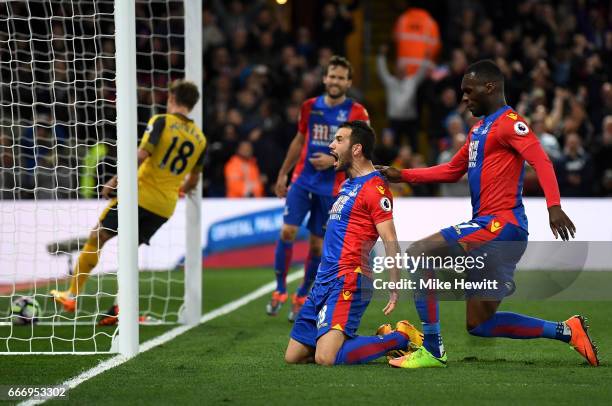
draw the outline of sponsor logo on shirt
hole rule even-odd
[[[339,126],[331,125],[314,123],[312,126],[310,141],[313,144],[324,146],[328,146],[331,142]]]
[[[340,220],[341,218],[341,213],[343,208],[346,203],[350,198],[350,196],[348,195],[340,195],[334,203],[330,212],[329,220]]]
[[[468,168],[472,168],[476,167],[477,157],[478,150],[479,140],[471,140],[469,146],[469,159]]]

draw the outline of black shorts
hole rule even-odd
[[[148,245],[150,239],[157,231],[168,219],[158,215],[148,210],[138,206],[138,218],[139,240],[139,245],[143,243]],[[118,218],[117,201],[115,198],[105,209],[99,219],[101,225],[104,230],[114,235],[117,235],[118,225]]]

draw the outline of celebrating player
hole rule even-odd
[[[188,193],[196,187],[202,170],[206,140],[205,136],[193,121],[187,117],[200,97],[197,87],[191,82],[183,80],[176,80],[169,87],[166,114],[155,115],[150,119],[138,150],[138,212],[139,244],[148,244],[150,239],[173,213],[180,193]],[[118,222],[117,199],[113,198],[100,216],[99,223],[93,229],[78,258],[68,291],[53,290],[50,292],[58,303],[62,304],[65,310],[71,312],[75,311],[77,296],[83,293],[83,286],[93,268],[97,265],[100,251],[106,242],[117,235]],[[116,176],[104,185],[102,195],[107,198],[114,194],[117,186]],[[116,316],[117,309],[111,310],[111,316]],[[113,323],[117,318],[106,318]]]
[[[394,256],[400,252],[393,221],[392,197],[387,184],[372,165],[371,158],[375,136],[373,131],[365,121],[350,121],[340,126],[330,147],[336,171],[344,170],[349,177],[342,185],[337,198],[332,207],[323,243],[323,255],[313,288],[295,321],[285,356],[287,363],[304,363],[315,362],[322,365],[353,364],[365,363],[390,351],[406,349],[411,341],[419,346],[422,340],[418,331],[406,321],[398,322],[395,330],[385,335],[369,336],[355,336],[361,318],[371,299],[372,289],[371,275],[368,263],[368,255],[378,236],[382,238],[387,256]],[[394,310],[397,299],[397,291],[391,291],[389,301],[383,310],[387,316]],[[397,280],[399,270],[393,269],[390,280]]]
[[[310,213],[308,224],[310,235],[309,253],[306,261],[303,282],[292,298],[292,308],[288,317],[289,321],[293,321],[304,303],[320,263],[324,228],[339,185],[345,178],[343,173],[336,173],[333,168],[334,160],[329,154],[329,145],[339,125],[348,120],[369,120],[365,107],[345,96],[351,85],[352,67],[348,60],[339,56],[332,56],[327,67],[323,80],[326,90],[324,95],[305,101],[301,108],[297,133],[290,146],[278,176],[275,191],[278,197],[286,197],[284,220],[279,240],[276,247],[274,263],[277,286],[266,308],[267,315],[277,315],[282,305],[287,299],[286,278],[291,262],[294,241],[299,227],[308,213]],[[288,172],[295,166],[290,189],[287,189]]]
[[[575,226],[561,208],[559,191],[553,167],[534,134],[521,116],[505,103],[504,78],[498,66],[490,60],[483,60],[469,66],[462,80],[463,101],[475,117],[485,116],[470,130],[467,141],[449,163],[427,168],[399,170],[392,168],[379,168],[390,182],[428,183],[432,182],[443,183],[457,182],[467,171],[473,209],[472,220],[440,231],[412,245],[408,251],[410,255],[445,255],[458,247],[469,254],[488,245],[500,247],[504,253],[493,269],[487,269],[489,279],[496,279],[501,286],[512,287],[515,268],[526,247],[527,235],[527,221],[521,196],[525,160],[535,169],[547,202],[550,226],[555,237],[564,240],[574,237]],[[512,293],[512,288],[498,292],[498,297],[482,297],[480,292],[466,292],[466,327],[470,334],[483,337],[505,337],[517,339],[548,338],[567,342],[594,366],[598,366],[597,350],[588,335],[584,317],[574,316],[563,322],[547,321],[516,313],[498,311],[502,298]],[[416,307],[423,324],[424,344],[417,352],[389,361],[392,365],[405,368],[445,367],[447,358],[441,340],[437,297],[431,294],[415,295]],[[468,272],[467,279],[475,277]]]

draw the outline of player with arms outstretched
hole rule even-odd
[[[161,226],[172,216],[180,193],[188,193],[196,187],[202,171],[206,138],[195,122],[187,117],[200,97],[197,87],[191,82],[183,80],[176,80],[169,86],[166,114],[155,115],[150,119],[138,150],[138,212],[139,244],[148,244],[150,239]],[[113,197],[101,215],[79,255],[71,280],[69,290],[65,291],[51,290],[51,294],[57,302],[62,304],[65,311],[75,312],[77,296],[83,293],[83,286],[91,272],[98,263],[100,251],[107,241],[117,235],[118,222],[117,199]],[[117,186],[117,176],[105,184],[101,194],[108,199],[113,195]],[[111,316],[116,316],[118,310],[114,308],[109,312]],[[117,317],[106,318],[111,322],[115,322]]]
[[[483,118],[470,130],[466,143],[448,163],[428,168],[399,170],[392,168],[378,168],[390,182],[447,183],[458,181],[467,171],[473,211],[471,220],[445,229],[413,244],[408,250],[409,255],[447,255],[457,248],[468,253],[497,244],[506,256],[483,276],[499,281],[500,286],[509,287],[507,291],[489,292],[466,292],[466,328],[470,334],[482,337],[504,337],[518,339],[549,338],[568,343],[593,366],[598,366],[597,349],[588,336],[584,316],[574,316],[565,321],[547,321],[517,313],[497,311],[502,299],[512,292],[514,270],[526,247],[528,234],[527,219],[522,201],[522,186],[525,160],[534,168],[545,195],[548,209],[550,226],[555,237],[565,240],[574,237],[575,226],[561,208],[559,191],[553,167],[535,135],[520,115],[505,103],[504,78],[499,68],[492,60],[482,60],[468,67],[462,81],[463,100],[474,116]],[[424,344],[417,352],[389,361],[392,365],[405,368],[444,367],[447,359],[442,343],[438,313],[438,303],[435,294],[415,295],[415,303],[423,325]],[[477,273],[468,272],[467,278],[475,278]]]
[[[368,336],[357,336],[356,332],[372,295],[372,283],[368,255],[379,235],[384,243],[387,256],[394,256],[400,252],[393,220],[392,196],[387,184],[372,164],[371,159],[375,136],[373,131],[365,121],[353,121],[341,124],[330,147],[335,160],[335,170],[345,170],[348,178],[342,185],[331,210],[323,243],[323,255],[314,285],[294,324],[285,356],[287,363],[316,363],[321,365],[358,364],[367,362],[394,350],[407,350],[410,342],[420,346],[422,339],[419,332],[406,321],[398,322],[395,330],[384,335]],[[398,291],[391,291],[389,301],[383,311],[387,316],[395,309]],[[398,269],[392,269],[391,281],[397,281],[399,273]]]
[[[292,307],[288,319],[293,322],[305,300],[320,263],[324,228],[339,185],[345,178],[343,173],[335,172],[333,168],[334,159],[329,154],[329,145],[339,125],[348,120],[368,120],[368,113],[362,105],[345,96],[351,85],[352,67],[348,60],[339,56],[333,56],[328,63],[323,80],[326,91],[324,95],[310,99],[304,102],[301,108],[297,133],[290,146],[283,164],[279,172],[275,191],[278,197],[286,197],[284,221],[276,248],[274,262],[277,286],[266,308],[267,315],[277,315],[282,305],[287,299],[286,278],[291,262],[294,241],[299,227],[309,212],[308,228],[310,232],[309,251],[305,265],[304,280],[292,298]],[[287,190],[288,173],[295,165],[291,185]]]

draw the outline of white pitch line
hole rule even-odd
[[[232,312],[245,305],[275,290],[277,282],[273,281],[264,285],[252,292],[203,315],[198,324],[187,326],[180,326],[139,345],[139,354],[166,343],[191,329],[209,321]],[[101,362],[94,367],[60,384],[68,387],[68,395],[70,390],[75,388],[82,383],[104,372],[120,365],[133,358],[128,358],[121,355],[117,355],[109,359]],[[50,399],[40,400],[29,399],[18,404],[18,406],[28,406],[39,405]],[[303,276],[303,270],[290,273],[287,277],[287,283],[293,282]]]

